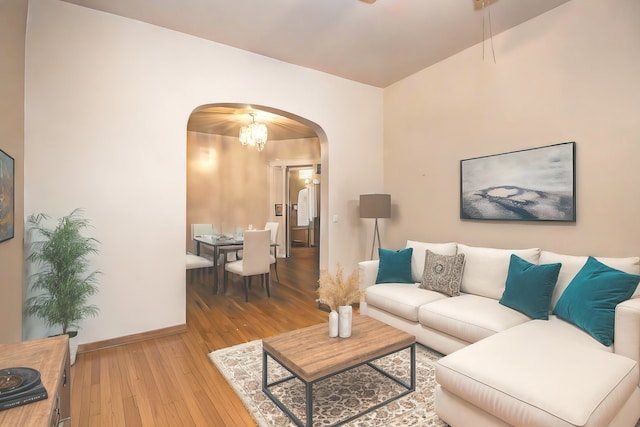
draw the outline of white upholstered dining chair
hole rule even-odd
[[[187,252],[186,257],[186,268],[187,278],[190,284],[192,284],[195,276],[197,276],[199,282],[202,273],[204,273],[206,282],[207,273],[213,266],[213,261],[207,258],[200,256]]]
[[[243,245],[243,255],[241,260],[226,263],[224,266],[223,293],[226,292],[228,281],[228,273],[232,273],[243,276],[245,297],[245,301],[248,301],[248,292],[250,284],[250,280],[252,276],[261,276],[262,283],[266,285],[266,291],[269,298],[270,296],[270,290],[269,286],[270,280],[270,240],[271,232],[268,230],[248,230],[244,232]]]
[[[273,245],[277,244],[277,240],[279,228],[279,222],[267,222],[265,225],[265,230],[269,230],[271,234],[270,233],[271,244]],[[279,283],[279,277],[277,267],[277,246],[271,246],[270,265],[274,265],[274,268],[277,282]]]
[[[193,239],[197,236],[210,236],[216,234],[216,230],[213,224],[191,224],[191,244],[193,245],[191,250],[196,253],[196,245]],[[208,258],[212,258],[213,254],[209,251],[208,253],[201,253],[198,255]]]
[[[192,241],[195,237],[195,236],[206,235],[212,235],[216,234],[216,232],[215,227],[211,224],[191,224],[191,237]]]

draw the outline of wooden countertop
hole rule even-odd
[[[68,335],[60,336],[23,342],[14,344],[0,344],[0,369],[5,369],[19,367],[27,367],[40,371],[42,381],[48,393],[49,398],[6,410],[0,412],[0,426],[48,426],[54,406],[55,396],[63,379],[62,373],[65,367],[65,355],[68,350]]]

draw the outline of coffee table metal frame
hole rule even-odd
[[[301,378],[274,356],[263,348],[262,367],[262,390],[282,411],[286,413],[297,426],[304,427],[313,427],[313,385],[319,382],[344,372],[366,364],[378,372],[402,386],[406,389],[399,394],[391,397],[384,401],[376,404],[346,419],[337,422],[332,426],[338,426],[351,421],[365,414],[375,410],[414,391],[416,386],[416,363],[415,358],[416,352],[415,341],[414,343],[399,349],[395,349],[385,354],[337,371],[312,381],[306,381]],[[306,424],[295,415],[271,392],[269,388],[294,379],[299,379],[305,386],[305,406]],[[410,381],[408,383],[376,366],[372,362],[395,353],[407,350],[410,349]],[[270,358],[288,371],[291,375],[281,379],[269,383],[267,374],[268,358]]]

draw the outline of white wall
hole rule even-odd
[[[192,239],[190,229],[192,224],[204,223],[213,224],[219,232],[228,233],[235,232],[238,227],[246,228],[250,224],[257,228],[263,227],[267,221],[274,221],[281,224],[278,236],[279,254],[284,254],[286,248],[285,241],[286,233],[284,217],[275,217],[274,203],[287,203],[283,196],[274,199],[276,194],[282,193],[283,176],[272,182],[270,165],[274,163],[286,163],[305,158],[310,164],[318,164],[320,156],[320,146],[318,138],[311,138],[284,140],[269,140],[264,150],[260,152],[254,147],[246,147],[241,145],[237,136],[225,136],[194,132],[187,132],[187,161],[186,250],[195,251],[195,244]]]
[[[222,102],[234,102],[263,105],[291,112],[319,125],[327,137],[323,149],[323,191],[328,191],[322,213],[324,225],[321,265],[333,268],[339,260],[347,269],[364,257],[366,250],[357,218],[356,200],[361,192],[381,190],[383,181],[382,170],[382,90],[274,60],[179,33],[55,0],[30,0],[27,36],[25,130],[25,214],[44,211],[54,216],[64,215],[77,207],[84,207],[95,228],[95,235],[102,243],[102,252],[93,264],[103,272],[100,294],[91,300],[101,308],[100,316],[84,321],[79,343],[93,342],[185,323],[185,288],[184,255],[186,194],[186,124],[191,111],[199,105]],[[26,331],[26,338],[44,335],[42,329],[31,325]],[[332,214],[339,215],[337,224],[327,220]]]
[[[458,241],[480,246],[515,247],[539,247],[565,253],[618,256],[640,255],[640,210],[638,161],[640,157],[640,5],[637,0],[575,0],[493,38],[497,64],[488,56],[482,61],[482,45],[477,45],[385,89],[385,190],[391,194],[395,209],[393,220],[387,220],[386,239],[391,247],[403,247],[407,239],[431,241]],[[559,143],[576,141],[577,223],[463,221],[459,219],[459,161],[464,159]]]

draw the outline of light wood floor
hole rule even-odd
[[[187,285],[187,331],[180,334],[78,355],[72,370],[72,426],[255,426],[254,421],[239,399],[209,359],[207,354],[214,350],[234,345],[327,321],[327,313],[319,309],[315,303],[318,276],[315,248],[295,248],[291,258],[278,260],[279,283],[272,277],[271,298],[267,298],[265,290],[260,287],[259,280],[255,280],[249,295],[249,302],[245,304],[241,278],[231,284],[226,295],[212,295],[211,290],[199,284]]]

